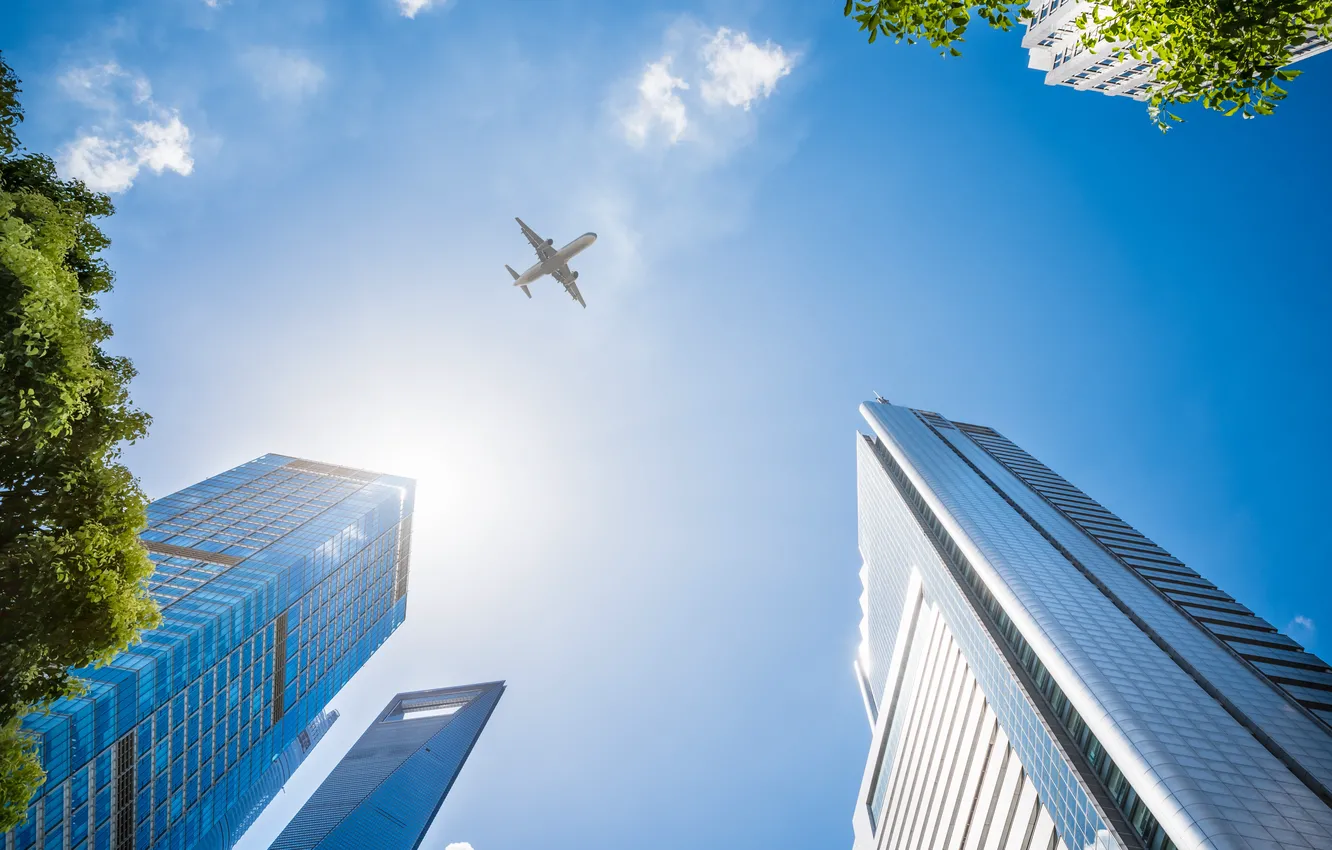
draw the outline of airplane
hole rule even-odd
[[[576,284],[578,272],[569,270],[568,261],[594,243],[598,236],[594,233],[586,233],[556,251],[553,246],[553,240],[541,238],[519,218],[515,219],[538,256],[538,262],[520,275],[506,264],[505,267],[514,280],[514,285],[520,287],[528,297],[532,297],[528,286],[537,279],[548,274],[562,284],[573,299],[585,308],[585,303]]]

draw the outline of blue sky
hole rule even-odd
[[[243,846],[263,848],[394,691],[506,678],[511,686],[425,845],[434,848],[804,848],[845,846],[869,734],[851,672],[858,622],[853,449],[857,403],[873,394],[997,428],[1311,648],[1332,653],[1332,534],[1322,506],[1332,464],[1320,446],[1329,414],[1328,184],[1332,57],[1313,58],[1274,118],[1240,123],[1187,109],[1189,123],[1163,138],[1135,102],[1045,87],[1012,35],[976,31],[961,60],[942,61],[922,47],[866,46],[834,2],[659,3],[449,0],[405,18],[395,1],[10,0],[0,47],[25,82],[25,142],[117,188],[110,257],[120,279],[104,310],[140,371],[134,397],[156,418],[151,436],[127,457],[154,497],[271,450],[418,477],[419,497],[408,622],[334,702],[344,716]],[[510,287],[503,266],[530,263],[514,214],[560,243],[590,229],[602,237],[578,262],[586,311],[543,282],[530,302]]]

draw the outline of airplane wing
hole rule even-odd
[[[566,263],[560,268],[551,273],[555,279],[564,286],[573,299],[577,301],[582,307],[586,308],[586,304],[581,295],[576,284],[576,273],[572,273]]]
[[[514,218],[520,226],[524,235],[535,250],[538,257],[539,261],[543,262],[556,253],[556,249],[552,245],[542,238],[519,218]]]

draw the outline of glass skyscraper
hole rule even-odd
[[[412,850],[419,846],[505,689],[503,681],[483,684],[404,693],[395,696],[278,837],[269,850]]]
[[[226,847],[282,782],[332,719],[322,713],[332,697],[405,619],[413,480],[276,455],[267,455],[152,503],[143,540],[156,566],[149,590],[162,608],[163,624],[104,667],[76,671],[89,684],[86,695],[58,700],[47,713],[32,714],[23,725],[38,737],[47,779],[29,809],[26,824],[4,836],[3,850],[189,850],[205,838]]]
[[[1332,668],[994,430],[879,401],[860,408],[872,431],[857,441],[859,542],[863,560],[861,642],[855,664],[872,732],[871,747],[853,816],[856,850],[1111,850],[1332,848]]]

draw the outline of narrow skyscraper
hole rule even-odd
[[[270,850],[359,850],[371,847],[381,850],[413,850],[420,844],[505,689],[502,682],[397,694],[270,846]]]
[[[853,817],[856,850],[1159,850],[1332,848],[1332,669],[994,430],[879,401],[861,405],[872,433],[857,440],[859,543],[863,559],[861,642],[855,666],[872,729],[872,743]]]
[[[47,781],[33,801],[25,824],[4,837],[3,850],[161,850],[193,847],[205,837],[227,847],[332,720],[322,713],[332,697],[404,620],[414,483],[408,479],[275,455],[267,455],[152,503],[143,539],[156,566],[149,590],[162,608],[163,624],[104,667],[76,671],[89,685],[85,696],[57,700],[49,713],[34,713],[23,725],[38,736]]]

